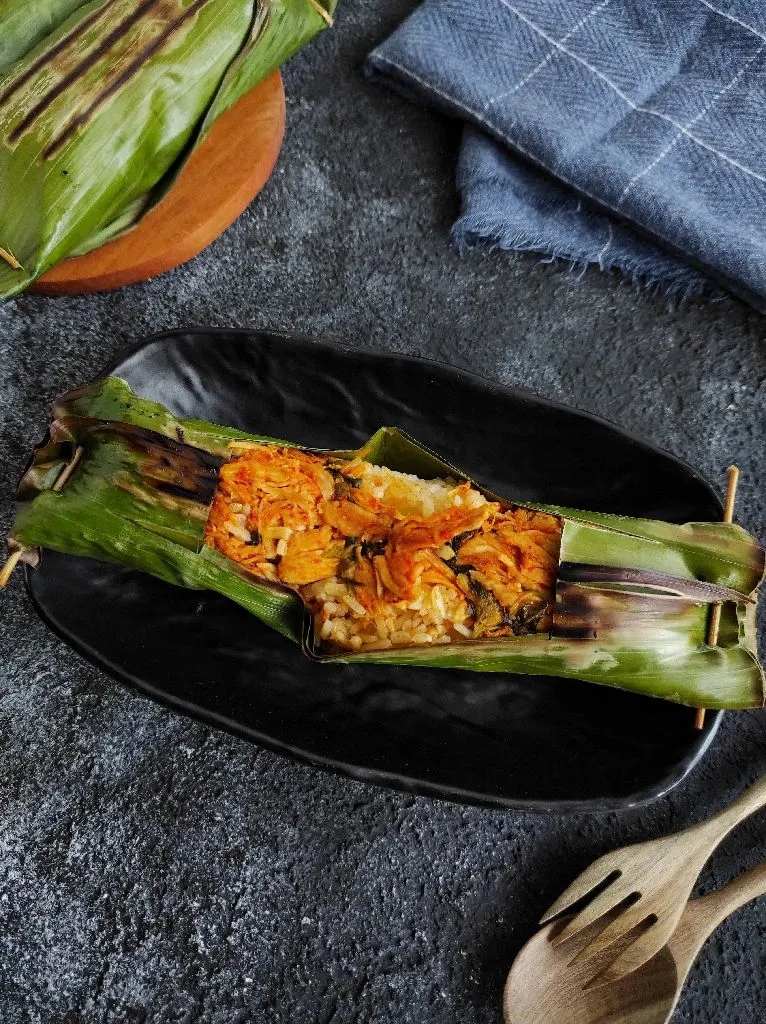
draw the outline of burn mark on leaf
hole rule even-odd
[[[13,81],[4,93],[0,94],[0,105],[5,103],[47,66],[55,66],[56,59],[64,53],[71,46],[76,46],[84,34],[99,20],[107,15],[119,0],[108,0],[101,8],[96,10],[82,20],[67,34],[50,49],[45,51],[26,71]]]
[[[639,593],[585,585],[560,580],[557,584],[551,636],[569,639],[594,640],[601,634],[609,634],[618,629],[629,631],[637,640],[647,628],[652,629],[657,622],[672,623],[676,616],[682,616],[698,603],[685,597],[671,597],[666,594]]]
[[[120,20],[79,60],[73,63],[82,51],[82,34],[103,17],[107,23],[113,2],[93,14],[51,50],[47,52],[11,86],[0,99],[1,105],[41,71],[49,69],[61,76],[37,101],[7,137],[11,145],[16,144],[24,134],[31,130],[46,111],[104,58],[109,58],[94,90],[84,96],[84,110],[81,101],[74,106],[79,110],[51,140],[43,151],[43,159],[50,159],[112,98],[128,85],[152,57],[166,47],[174,35],[203,8],[207,0],[195,0],[183,11],[175,0],[143,0],[130,14]],[[122,55],[113,52],[140,22],[147,17],[153,21],[154,38],[138,52],[132,60],[126,60],[131,47],[126,46]]]
[[[209,506],[213,499],[218,483],[220,468],[224,461],[221,457],[145,428],[122,422],[80,418],[76,422],[77,439],[86,444],[88,436],[119,437],[129,444],[140,456],[136,469],[143,481],[162,493]],[[67,432],[65,421],[58,421],[62,431]]]

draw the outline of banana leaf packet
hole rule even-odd
[[[63,258],[84,254],[130,230],[169,190],[183,166],[216,122],[235,102],[332,21],[335,0],[77,0],[0,0],[0,302],[18,293]]]
[[[742,528],[729,523],[670,523],[582,511],[550,505],[524,505],[559,517],[562,529],[552,628],[546,633],[391,649],[327,654],[314,637],[311,617],[295,592],[257,578],[202,540],[222,465],[232,456],[231,441],[246,440],[301,448],[291,442],[194,420],[178,419],[160,404],[136,396],[121,378],[108,377],[63,396],[54,404],[48,438],[35,452],[19,487],[16,519],[7,541],[13,558],[36,566],[44,548],[132,567],[182,587],[219,592],[295,643],[314,661],[363,662],[556,676],[586,680],[701,708],[749,708],[764,704],[764,675],[756,654],[756,603],[765,568],[765,550]],[[340,458],[356,458],[427,479],[448,477],[469,482],[490,500],[502,501],[396,427],[383,427],[358,451],[320,452]],[[706,643],[709,616],[715,604],[722,605],[717,645]]]

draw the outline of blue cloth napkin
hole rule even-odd
[[[460,247],[479,243],[546,254],[621,270],[674,292],[700,291],[708,275],[763,310],[766,305],[766,4],[750,0],[464,0],[427,0],[368,58],[367,73],[410,96],[467,121],[457,173],[463,208],[452,235]]]

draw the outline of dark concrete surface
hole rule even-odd
[[[724,804],[766,767],[766,718],[758,713],[729,714],[707,758],[684,784],[650,807],[621,814],[562,817],[490,812],[400,795],[313,771],[165,711],[108,679],[69,651],[34,616],[17,575],[0,601],[0,1015],[1,1024],[116,1021],[179,1024],[287,1021],[326,1024],[497,1023],[504,975],[542,910],[585,864],[610,847],[685,826]],[[359,71],[364,54],[405,15],[410,0],[342,0],[336,26],[286,68],[289,132],[277,172],[247,214],[199,259],[159,280],[112,295],[54,300],[25,296],[0,308],[0,528],[10,525],[12,488],[54,396],[90,377],[142,335],[178,325],[256,326],[335,336],[344,342],[437,357],[603,415],[674,451],[718,482],[733,458],[743,470],[738,520],[765,538],[764,449],[766,442],[766,320],[734,299],[690,302],[671,312],[663,298],[591,269],[584,276],[528,256],[453,252],[447,235],[458,206],[452,183],[460,128],[364,82]],[[698,1024],[766,1022],[766,904],[751,904],[719,930],[695,968],[674,1020]],[[742,826],[717,852],[701,878],[701,890],[717,885],[766,857],[764,814]]]

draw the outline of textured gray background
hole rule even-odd
[[[766,768],[765,717],[756,713],[729,714],[706,761],[672,794],[648,808],[623,814],[544,817],[468,809],[372,788],[300,766],[167,712],[104,677],[50,635],[31,611],[18,573],[0,604],[0,1021],[21,1022],[393,1022],[497,1022],[504,974],[543,909],[580,869],[608,848],[689,824],[729,799]],[[40,437],[51,398],[88,378],[142,335],[172,326],[256,326],[331,335],[355,344],[437,357],[606,416],[675,452],[716,481],[735,457],[742,470],[740,522],[766,538],[763,478],[766,435],[766,320],[737,301],[693,301],[671,312],[663,299],[593,270],[581,276],[529,256],[473,253],[459,258],[447,242],[457,205],[452,182],[460,128],[363,82],[358,70],[364,54],[403,17],[411,0],[344,0],[336,26],[286,68],[289,132],[277,172],[247,214],[200,258],[162,279],[114,294],[54,301],[27,296],[0,308],[1,528],[10,524],[12,490],[32,441]],[[741,911],[710,942],[677,1011],[677,1021],[752,1024],[766,1020],[762,979],[766,965],[766,900]],[[764,815],[754,817],[721,847],[702,877],[701,888],[716,885],[765,857]]]

